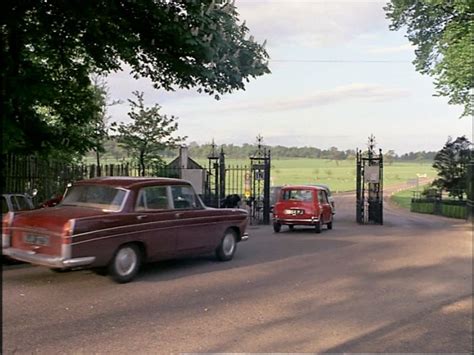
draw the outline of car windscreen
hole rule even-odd
[[[313,197],[312,190],[294,189],[284,189],[282,195],[282,200],[292,200],[309,202],[313,201]]]
[[[108,211],[119,211],[124,201],[126,190],[119,188],[101,185],[77,185],[69,188],[63,200],[60,205],[69,205],[92,208],[105,210]]]

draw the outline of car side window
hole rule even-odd
[[[327,196],[325,191],[321,190],[319,190],[318,193],[318,199],[320,203],[328,203],[328,201]]]
[[[136,207],[136,211],[140,211],[163,210],[169,208],[169,203],[166,186],[151,186],[140,189],[137,201]]]
[[[28,210],[30,209],[30,205],[27,200],[26,197],[22,196],[15,196],[16,202],[17,202],[18,210]]]
[[[194,209],[202,207],[192,187],[188,186],[171,186],[171,192],[173,200],[174,208],[177,209]]]

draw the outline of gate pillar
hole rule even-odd
[[[356,170],[357,174],[356,181],[356,221],[361,224],[368,223],[383,224],[383,159],[382,150],[379,148],[379,154],[375,154],[375,138],[372,134],[369,138],[368,149],[365,153],[361,151],[357,150],[356,159]]]

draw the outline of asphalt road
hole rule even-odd
[[[120,285],[86,270],[56,274],[45,268],[26,265],[6,266],[3,271],[3,353],[83,353],[144,354],[194,352],[439,352],[472,353],[473,242],[471,225],[459,220],[414,214],[389,206],[385,209],[385,224],[360,226],[354,222],[354,197],[346,194],[335,197],[338,209],[333,230],[315,234],[312,229],[297,228],[293,233],[284,228],[280,234],[273,234],[270,227],[250,227],[250,241],[239,245],[234,260],[222,264],[209,257],[149,264],[134,282]]]

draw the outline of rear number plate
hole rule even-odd
[[[38,235],[26,234],[24,238],[25,243],[37,245],[46,246],[49,244],[49,238],[48,236],[44,236]]]
[[[304,210],[300,209],[293,209],[289,210],[285,210],[285,214],[291,215],[294,216],[298,215],[302,215],[304,214]]]

